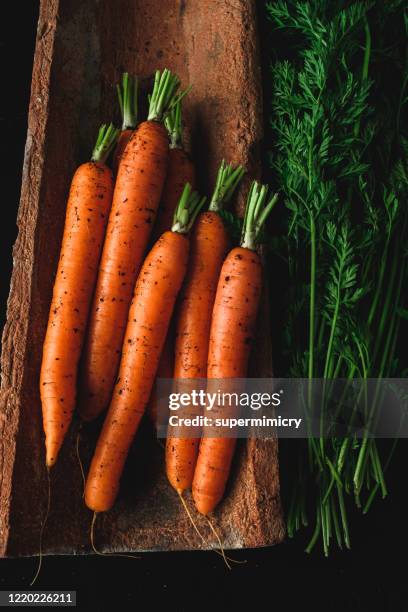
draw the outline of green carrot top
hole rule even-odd
[[[168,69],[164,69],[163,71],[157,70],[155,74],[155,78],[152,93],[149,99],[149,104],[148,121],[156,121],[161,122],[176,104],[190,91],[187,89],[177,94],[180,84],[179,78]]]
[[[126,71],[122,76],[121,84],[117,84],[117,91],[119,103],[121,111],[122,121],[122,131],[129,129],[135,129],[138,121],[138,81],[136,76],[130,76]]]
[[[231,198],[245,173],[245,169],[239,165],[234,168],[231,164],[226,164],[223,159],[218,171],[214,191],[210,203],[209,210],[218,213]]]
[[[190,230],[198,214],[206,202],[206,197],[201,197],[196,191],[192,191],[192,186],[188,183],[186,183],[175,212],[173,220],[173,225],[170,231],[181,233],[188,233]]]
[[[179,99],[170,110],[164,119],[164,123],[170,138],[170,148],[183,148],[182,135],[182,103],[180,99]]]
[[[119,135],[120,134],[120,130],[114,127],[112,123],[108,124],[110,125],[103,124],[99,129],[97,140],[94,148],[92,154],[91,161],[96,162],[104,163],[105,162],[116,143]]]
[[[274,194],[268,201],[267,198],[269,189],[267,185],[263,185],[253,180],[248,196],[243,224],[241,240],[241,246],[251,250],[255,250],[260,241],[262,229],[266,220],[276,203],[278,198],[278,193]]]

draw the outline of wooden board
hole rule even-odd
[[[262,135],[260,82],[254,2],[246,0],[98,0],[42,0],[38,27],[21,198],[18,219],[19,234],[14,249],[14,266],[2,347],[2,383],[0,401],[0,555],[17,556],[37,554],[40,525],[45,511],[47,489],[38,383],[42,347],[63,227],[67,193],[76,164],[88,158],[99,123],[110,120],[116,104],[114,86],[123,70],[140,75],[146,88],[154,69],[168,67],[179,74],[184,85],[194,85],[186,103],[185,120],[192,154],[197,164],[200,190],[209,192],[221,158],[245,165],[252,176],[260,174],[258,145]],[[96,543],[104,551],[173,550],[205,548],[192,529],[175,493],[167,484],[163,469],[163,451],[146,422],[138,435],[127,462],[120,496],[113,510],[97,518]],[[284,532],[279,493],[277,445],[276,439],[239,443],[226,498],[215,513],[214,522],[226,548],[267,546],[283,540]],[[81,476],[75,450],[78,421],[74,422],[51,478],[52,497],[51,512],[44,537],[45,554],[72,554],[89,552],[89,528],[92,514],[83,505]],[[252,361],[252,375],[271,376],[271,358],[267,299],[263,300],[262,331]],[[87,467],[100,422],[81,432],[80,452]],[[211,547],[217,545],[203,520],[198,519]]]

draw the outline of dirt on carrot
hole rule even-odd
[[[211,318],[220,270],[229,245],[229,236],[219,212],[231,198],[245,171],[239,166],[235,168],[222,162],[218,174],[216,184],[210,205],[210,210],[200,215],[193,229],[191,240],[191,254],[186,279],[180,297],[176,315],[176,331],[174,377],[176,386],[178,380],[206,377]],[[166,471],[170,484],[180,493],[191,488],[200,439],[183,435],[183,427],[170,426],[166,443]],[[194,418],[200,409],[191,407],[188,417]]]
[[[102,413],[109,405],[119,366],[121,351],[133,289],[146,250],[160,200],[167,171],[169,148],[167,132],[161,121],[163,114],[174,99],[179,83],[177,77],[166,71],[157,73],[150,103],[149,117],[133,134],[121,158],[116,181],[113,199],[91,312],[81,370],[79,411],[83,420],[90,421]]]
[[[112,172],[104,163],[118,136],[118,131],[111,126],[101,128],[91,161],[81,165],[77,170],[72,181],[67,206],[66,216],[60,256],[54,285],[49,317],[44,343],[40,377],[40,388],[43,416],[43,422],[46,439],[46,463],[49,467],[54,465],[71,421],[76,402],[76,387],[78,363],[80,358],[92,295],[97,275],[100,256],[108,217],[112,202],[113,184]]]
[[[129,315],[118,376],[110,405],[91,464],[85,488],[85,500],[88,507],[96,512],[105,511],[112,507],[118,493],[120,478],[131,443],[137,430],[150,396],[161,354],[175,302],[186,272],[189,249],[189,241],[187,234],[199,210],[204,203],[195,192],[191,193],[191,187],[187,185],[180,201],[172,231],[165,232],[154,245],[145,260],[137,281]]]
[[[220,273],[212,315],[208,356],[207,375],[210,385],[212,379],[244,378],[246,374],[255,328],[262,287],[262,260],[255,250],[265,221],[276,201],[276,196],[266,203],[268,189],[254,182],[250,190],[244,222],[241,246],[233,249],[226,257]],[[213,429],[210,433],[204,427],[193,482],[193,497],[197,510],[205,515],[212,511],[222,499],[229,474],[235,447],[235,438],[216,436]],[[217,419],[217,406],[212,409],[212,418]]]

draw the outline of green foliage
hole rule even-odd
[[[271,165],[286,208],[280,244],[288,278],[287,320],[284,332],[286,363],[285,376],[339,378],[401,376],[404,369],[399,353],[398,337],[400,326],[408,312],[403,288],[407,280],[407,232],[408,156],[407,135],[403,133],[408,105],[407,11],[404,2],[343,2],[335,0],[294,1],[275,0],[264,5],[275,36],[281,37],[270,71],[272,94],[270,102]],[[317,518],[308,551],[320,538],[326,555],[333,539],[341,546],[351,546],[346,506],[353,500],[366,512],[379,491],[386,496],[384,473],[391,459],[384,460],[373,439],[333,439],[308,440],[299,460],[300,468],[288,516],[288,534],[292,535],[307,522],[308,512]]]
[[[242,229],[242,220],[238,216],[227,210],[220,208],[218,212],[228,230],[229,233],[234,242],[238,243],[241,237]]]

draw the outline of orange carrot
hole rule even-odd
[[[194,190],[195,176],[195,170],[191,159],[183,147],[182,138],[181,101],[179,101],[165,119],[165,125],[170,137],[170,144],[168,168],[157,220],[153,230],[154,243],[165,231],[171,229],[174,213],[186,183],[190,184]],[[169,332],[164,345],[157,372],[157,378],[169,378],[173,377],[174,357],[174,325],[170,325]],[[155,385],[154,385],[147,409],[147,413],[153,424],[157,423],[158,399]]]
[[[120,353],[133,289],[148,242],[161,196],[167,169],[168,153],[168,136],[161,121],[163,114],[174,101],[174,96],[179,84],[178,78],[165,69],[161,74],[157,71],[151,100],[148,120],[140,124],[130,140],[122,156],[116,181],[113,199],[92,307],[82,362],[79,411],[83,419],[88,421],[98,416],[109,405],[120,361]]]
[[[191,240],[191,253],[186,280],[181,293],[176,316],[176,333],[174,379],[185,379],[204,378],[206,374],[211,317],[220,270],[229,245],[228,234],[219,212],[232,196],[244,173],[243,169],[239,166],[235,169],[223,161],[218,172],[217,181],[208,212],[201,213],[193,229]],[[166,471],[170,483],[178,493],[191,488],[198,451],[199,439],[186,436],[182,428],[173,426],[168,429],[166,445]]]
[[[164,344],[160,357],[156,375],[156,379],[169,379],[173,377],[174,359],[174,328],[173,321],[170,321],[168,332]],[[150,419],[151,423],[155,426],[158,421],[158,414],[159,400],[156,385],[153,385],[152,391],[146,411]]]
[[[92,294],[94,288],[107,220],[112,201],[113,179],[111,170],[105,165],[105,161],[116,141],[119,131],[110,126],[101,126],[91,161],[81,165],[74,174],[68,199],[64,231],[43,351],[40,379],[40,388],[44,428],[46,439],[46,465],[50,468],[56,461],[71,420],[76,401],[76,389],[77,369],[83,342]]]
[[[137,125],[138,111],[138,82],[136,77],[129,76],[127,72],[122,74],[122,84],[117,84],[117,90],[122,119],[122,127],[114,153],[112,164],[112,169],[115,177],[116,176],[120,160],[129,141]]]
[[[218,283],[211,324],[207,372],[207,377],[211,384],[211,379],[242,378],[246,376],[249,355],[254,333],[262,285],[262,262],[255,250],[264,223],[276,201],[276,195],[266,204],[268,190],[254,181],[249,194],[243,228],[241,247],[235,248],[229,253],[223,264]],[[209,431],[204,429],[193,480],[193,497],[197,510],[205,515],[212,511],[222,499],[229,474],[235,446],[235,438],[211,437]],[[217,411],[213,409],[212,418],[217,418]]]
[[[203,202],[187,183],[175,215],[175,222],[171,231],[165,232],[155,244],[146,258],[138,277],[129,314],[118,377],[110,405],[91,464],[85,488],[85,501],[88,507],[96,512],[109,510],[113,505],[118,491],[120,478],[129,449],[142,417],[150,395],[175,301],[185,275],[190,242],[186,236]]]
[[[156,223],[153,229],[153,238],[155,242],[163,233],[171,228],[175,211],[183,190],[186,183],[189,183],[194,190],[195,182],[195,172],[194,165],[190,157],[183,147],[182,134],[182,124],[181,117],[182,109],[180,100],[167,116],[164,122],[170,138],[169,156],[167,173],[157,217]]]

